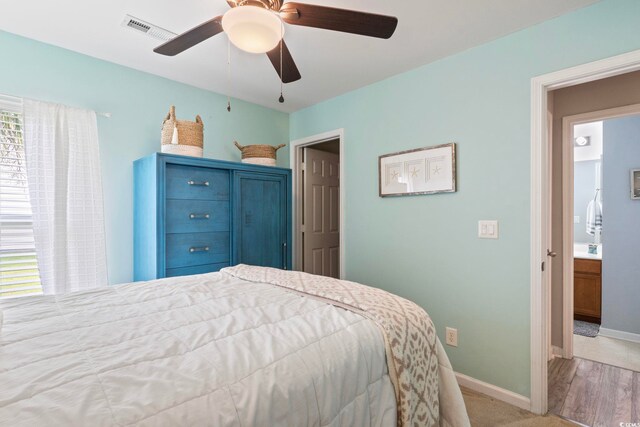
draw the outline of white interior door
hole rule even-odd
[[[303,216],[302,220],[303,240],[303,272],[338,278],[340,274],[340,261],[339,233],[340,227],[339,160],[339,155],[310,148],[304,148],[303,203]]]

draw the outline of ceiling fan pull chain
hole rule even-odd
[[[227,77],[227,84],[228,88],[227,89],[228,93],[227,100],[228,101],[227,110],[229,112],[231,112],[230,94],[231,90],[231,60],[230,56],[231,50],[230,45],[230,41],[228,38],[227,66],[228,64]]]
[[[280,67],[281,91],[280,95],[279,100],[280,103],[284,103],[285,100],[283,96],[283,59],[282,61],[283,53],[283,41],[284,25],[285,24],[281,23],[281,29],[280,50]]]

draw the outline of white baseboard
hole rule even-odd
[[[634,342],[640,343],[640,334],[637,334],[628,332],[609,329],[601,327],[599,331],[599,335],[606,337],[619,339]]]
[[[551,352],[554,357],[564,358],[564,353],[563,349],[557,346],[553,345],[551,347]]]
[[[529,398],[513,392],[485,382],[466,375],[455,372],[455,375],[459,385],[499,400],[525,410],[530,411],[531,407],[531,403]]]

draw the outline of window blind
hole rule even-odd
[[[28,190],[23,139],[22,115],[19,100],[0,95],[0,298],[37,294],[42,293],[34,240],[32,221],[32,213]]]

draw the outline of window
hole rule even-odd
[[[22,117],[20,103],[0,95],[0,298],[37,294],[42,294],[41,285],[35,249],[32,221],[32,214],[28,191],[24,149],[22,133]]]

